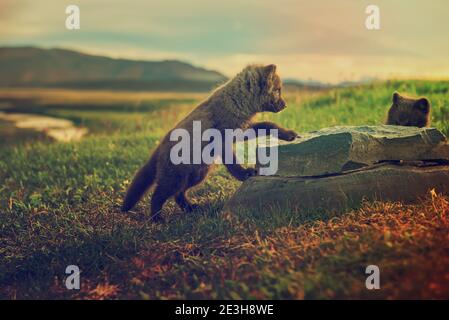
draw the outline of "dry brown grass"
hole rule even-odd
[[[91,282],[84,287],[78,298],[201,298],[285,298],[289,299],[320,298],[330,299],[334,298],[417,299],[449,299],[449,197],[433,195],[419,205],[403,205],[399,203],[384,203],[366,204],[361,209],[327,221],[316,221],[297,226],[288,226],[276,229],[262,237],[256,229],[249,232],[242,218],[226,215],[222,217],[230,222],[230,227],[238,229],[237,233],[229,238],[206,243],[184,242],[156,242],[136,257],[122,263],[123,269],[134,270],[125,277],[115,282]],[[365,288],[365,267],[370,264],[378,265],[381,272],[381,289],[370,291]]]

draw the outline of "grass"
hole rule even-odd
[[[221,212],[222,205],[240,185],[220,166],[191,195],[204,208],[189,215],[184,214],[170,201],[163,210],[168,223],[155,225],[148,220],[149,200],[142,201],[132,213],[124,214],[119,211],[119,205],[133,173],[145,161],[164,133],[187,113],[203,96],[195,94],[169,95],[147,94],[137,97],[132,94],[95,92],[74,94],[68,91],[32,92],[18,90],[8,94],[35,102],[30,110],[25,103],[13,111],[31,111],[71,119],[90,128],[90,135],[80,142],[54,143],[23,139],[0,148],[0,298],[143,298],[154,299],[177,298],[272,298],[276,299],[355,298],[449,298],[449,238],[449,197],[432,193],[417,205],[404,205],[400,203],[366,203],[358,210],[339,216],[322,214],[304,216],[297,212],[240,212],[232,214]],[[378,124],[383,122],[394,90],[410,94],[427,96],[433,104],[433,125],[449,135],[449,82],[391,81],[357,87],[318,92],[287,92],[288,109],[278,115],[261,115],[259,119],[270,119],[301,132],[336,125]],[[80,266],[82,286],[80,291],[69,291],[64,287],[65,269],[70,263]],[[365,290],[365,267],[370,264],[379,265],[381,272],[381,290]]]

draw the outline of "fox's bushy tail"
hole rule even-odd
[[[150,159],[136,174],[131,184],[128,189],[124,200],[122,206],[121,210],[124,212],[128,211],[134,207],[137,202],[141,199],[144,194],[151,186],[154,182],[156,175],[158,149],[156,149]]]

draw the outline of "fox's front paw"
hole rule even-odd
[[[300,136],[294,131],[292,130],[287,130],[282,134],[283,135],[279,138],[286,141],[291,141],[295,140],[295,139]]]
[[[256,168],[248,168],[244,170],[241,176],[241,181],[244,181],[253,176],[256,176],[258,171]]]

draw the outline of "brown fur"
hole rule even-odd
[[[184,128],[192,135],[192,127],[193,121],[201,121],[201,131],[211,128],[219,129],[224,138],[224,129],[250,128],[261,129],[278,129],[279,138],[288,141],[294,140],[297,135],[294,131],[281,128],[270,122],[262,122],[251,124],[251,120],[257,112],[279,112],[287,106],[281,96],[281,80],[277,74],[275,65],[264,66],[252,65],[247,67],[232,79],[215,91],[174,128]],[[151,200],[151,212],[153,220],[159,220],[162,207],[169,198],[174,196],[176,203],[185,211],[190,212],[197,206],[191,203],[186,194],[188,189],[202,182],[209,172],[210,165],[204,164],[184,164],[174,165],[170,159],[170,150],[178,142],[169,140],[171,130],[162,141],[147,164],[139,170],[129,188],[122,207],[122,211],[128,211],[134,206],[148,189],[155,183],[156,187]],[[229,172],[237,179],[243,181],[256,174],[256,170],[252,168],[245,168],[233,161],[234,164],[224,164]],[[210,142],[201,142],[203,147]],[[223,140],[222,145],[226,145]]]
[[[395,92],[393,95],[393,103],[389,110],[388,114],[387,123],[389,125],[411,126],[420,127],[426,127],[430,125],[430,116],[431,106],[429,100],[425,98],[421,98],[417,99],[405,97],[400,95],[399,93]]]

